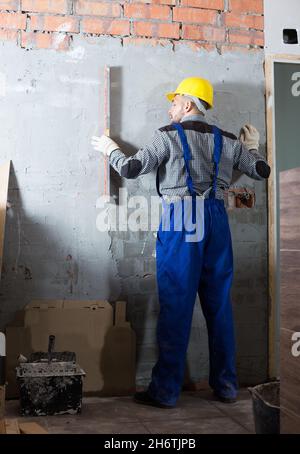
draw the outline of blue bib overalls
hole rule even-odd
[[[160,311],[157,328],[157,337],[159,352],[158,360],[152,371],[152,379],[148,389],[149,396],[166,405],[175,405],[180,393],[185,371],[186,358],[195,301],[198,292],[208,331],[210,368],[209,383],[215,392],[224,397],[235,398],[237,394],[237,384],[235,362],[235,343],[232,310],[230,296],[233,274],[233,258],[230,228],[224,202],[215,198],[218,172],[222,149],[222,136],[218,128],[214,127],[214,159],[215,169],[210,197],[204,200],[204,238],[197,242],[187,242],[184,225],[180,232],[174,228],[174,205],[183,201],[176,202],[169,207],[171,229],[167,231],[162,228],[162,219],[157,235],[156,251],[157,277],[160,307]],[[196,198],[189,166],[191,155],[184,129],[181,124],[175,124],[182,144],[187,177],[187,185],[194,204]]]

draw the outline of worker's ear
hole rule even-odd
[[[192,101],[188,100],[185,102],[185,106],[184,109],[186,112],[190,112],[192,110],[193,106],[193,105]]]

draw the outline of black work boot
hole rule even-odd
[[[217,399],[223,403],[234,403],[238,400],[237,399],[236,397],[226,397],[219,394],[215,391],[214,390],[214,395]]]
[[[167,409],[171,409],[175,407],[176,406],[174,406],[163,404],[157,401],[150,396],[147,391],[144,391],[140,392],[136,392],[134,395],[134,401],[140,404],[148,405],[160,408]]]

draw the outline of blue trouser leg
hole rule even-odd
[[[157,338],[159,350],[159,358],[152,372],[152,379],[148,389],[151,396],[160,402],[171,405],[175,404],[179,396],[184,375],[186,356],[189,339],[194,306],[197,290],[201,295],[201,300],[208,327],[211,364],[210,385],[218,391],[228,391],[228,383],[232,384],[232,393],[236,386],[235,372],[233,363],[234,359],[234,344],[232,316],[229,295],[232,278],[232,255],[230,233],[228,225],[227,215],[222,202],[213,200],[205,200],[205,236],[203,241],[197,243],[185,241],[185,231],[163,231],[159,229],[156,249],[157,255],[157,277],[160,305],[160,312],[157,329]],[[206,256],[211,254],[211,260]]]
[[[201,268],[201,258],[195,243],[189,243],[185,241],[185,231],[162,231],[162,225],[160,225],[156,243],[157,277],[160,307],[160,311],[157,328],[157,339],[159,350],[159,358],[152,372],[152,379],[148,391],[152,397],[165,404],[174,405],[178,399],[184,375],[186,354],[189,340],[193,311],[198,288]],[[174,216],[172,210],[170,218]]]
[[[209,382],[211,387],[219,394],[225,397],[236,397],[237,391],[237,385],[235,359],[235,345],[233,319],[230,296],[233,274],[233,260],[231,236],[227,214],[224,205],[217,201],[209,201],[211,224],[210,234],[206,238],[205,251],[198,293],[207,325],[209,342],[210,364],[210,371]]]

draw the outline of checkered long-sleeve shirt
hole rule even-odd
[[[152,143],[140,149],[135,155],[128,157],[119,149],[112,152],[110,156],[110,163],[120,176],[127,178],[134,178],[148,173],[154,169],[158,169],[157,178],[159,193],[167,198],[178,197],[183,197],[189,194],[186,182],[186,172],[181,142],[177,130],[171,124],[157,130],[154,135]],[[212,126],[207,123],[202,115],[191,115],[184,117],[181,123],[185,131],[191,152],[190,169],[195,192],[199,195],[205,193],[205,197],[209,196],[209,189],[212,184],[214,169],[213,157],[214,145],[214,138]],[[254,179],[261,180],[269,177],[270,169],[263,156],[259,154],[254,150],[249,151],[234,135],[225,131],[221,131],[223,139],[223,145],[217,181],[216,198],[224,199],[224,191],[228,189],[232,180],[233,169],[236,169]]]

